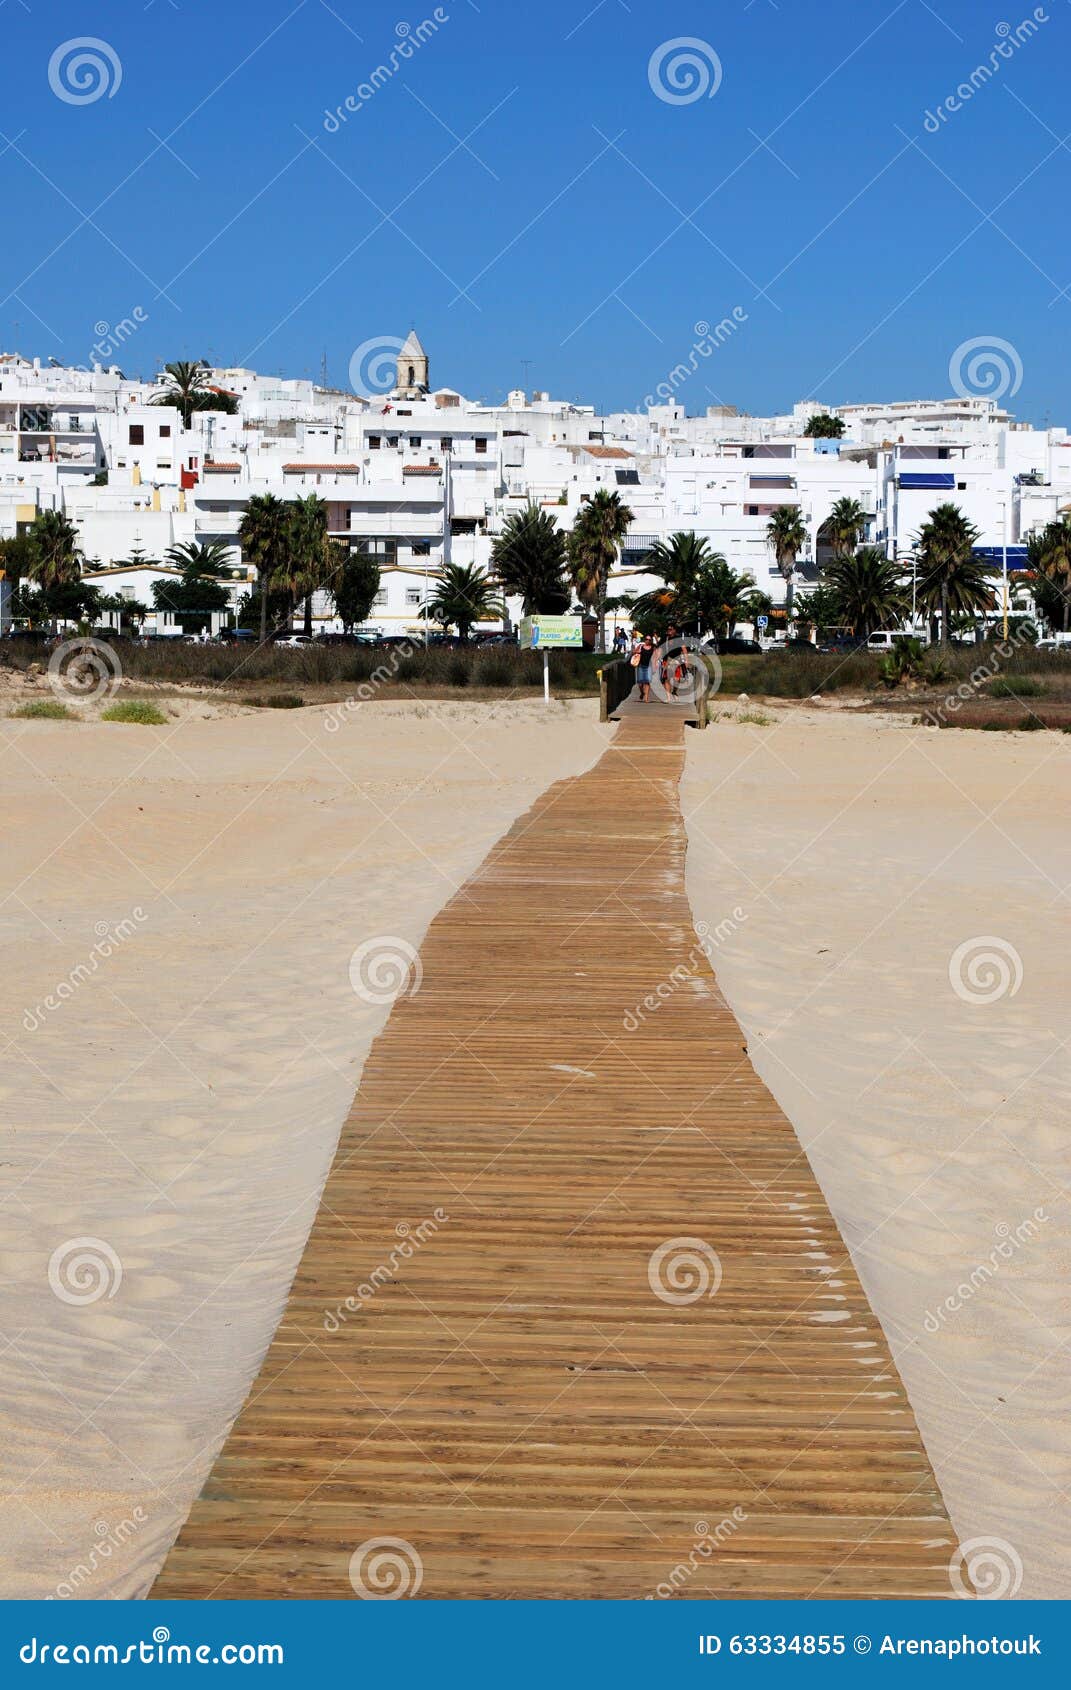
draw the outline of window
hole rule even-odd
[[[388,596],[386,588],[380,588],[377,592],[373,601],[374,608],[386,608]]]
[[[475,450],[477,454],[486,454],[488,447],[488,441],[486,437],[476,437],[475,442]]]
[[[171,436],[171,425],[161,425],[159,431],[160,439],[169,439]]]
[[[411,550],[413,556],[430,556],[430,542],[414,541]]]
[[[452,444],[450,437],[444,437],[440,439],[440,449],[443,454],[448,454],[451,452]]]
[[[144,445],[144,425],[129,425],[129,445]]]
[[[369,450],[376,450],[380,449],[381,443],[381,437],[378,435],[368,435],[368,444]]]
[[[405,601],[406,607],[419,607],[423,601],[423,596],[420,588],[406,588]]]
[[[420,448],[422,443],[422,439],[420,435],[411,435],[409,441],[409,443],[412,448]]]

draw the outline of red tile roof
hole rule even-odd
[[[206,461],[204,467],[205,473],[216,472],[234,473],[240,471],[242,465],[238,462],[210,461]]]
[[[327,463],[296,462],[283,464],[283,473],[302,473],[306,472],[327,473],[358,473],[359,466],[354,463],[328,462]]]
[[[632,453],[618,447],[610,447],[602,445],[588,445],[581,448],[593,456],[602,459],[627,459],[633,457]]]
[[[403,465],[403,475],[430,475],[439,476],[442,472],[441,465],[436,464],[428,465]]]

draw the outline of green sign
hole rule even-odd
[[[521,647],[529,649],[571,648],[583,648],[582,618],[578,616],[534,614],[523,619],[520,625],[519,636]]]

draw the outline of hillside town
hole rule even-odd
[[[613,627],[654,581],[644,567],[653,546],[683,532],[696,535],[754,585],[770,639],[787,636],[786,597],[804,605],[838,546],[838,512],[854,511],[854,542],[876,549],[911,577],[922,530],[934,504],[954,504],[971,527],[976,559],[1014,584],[1028,565],[1028,541],[1056,523],[1071,504],[1071,439],[1064,427],[1034,428],[986,396],[838,406],[806,399],[784,414],[757,418],[720,405],[689,416],[684,364],[642,410],[598,415],[593,407],[515,388],[500,405],[478,404],[451,387],[433,386],[429,358],[416,331],[378,344],[383,391],[356,393],[236,368],[173,364],[151,380],[127,378],[118,367],[75,368],[10,353],[0,356],[0,543],[28,535],[44,513],[56,513],[73,527],[82,583],[99,591],[104,623],[157,635],[179,634],[185,623],[166,591],[198,557],[211,559],[218,581],[206,598],[203,634],[216,634],[239,619],[258,576],[241,531],[251,500],[315,501],[330,542],[374,562],[380,574],[362,627],[380,635],[425,633],[437,580],[449,566],[488,572],[496,539],[508,523],[536,506],[565,535],[596,496],[615,495],[628,516],[606,588]],[[307,631],[335,634],[350,625],[329,590],[314,584],[308,600]],[[771,519],[787,509],[799,519],[787,561],[771,541]],[[2,604],[5,630],[19,622],[10,544]],[[507,593],[506,615],[477,616],[475,629],[512,628],[523,605]],[[1034,608],[1020,592],[1018,609]]]

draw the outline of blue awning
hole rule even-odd
[[[901,489],[954,490],[956,483],[955,475],[950,473],[906,473],[898,476],[898,484]]]

